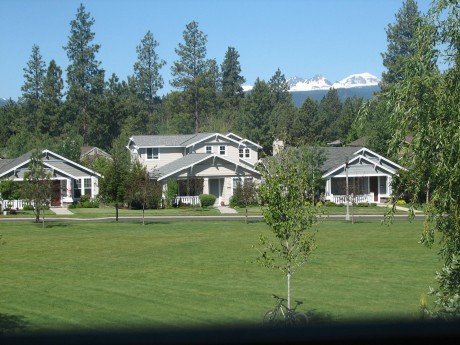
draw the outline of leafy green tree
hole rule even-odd
[[[232,109],[239,108],[241,100],[244,96],[242,85],[245,82],[245,78],[241,74],[241,66],[239,60],[240,55],[234,47],[228,47],[228,48],[225,54],[224,60],[221,66],[222,76],[222,88],[221,97],[224,109]]]
[[[394,24],[389,24],[386,30],[388,46],[387,44],[387,51],[381,54],[383,59],[383,64],[386,69],[382,74],[382,80],[381,85],[384,92],[389,87],[403,80],[407,59],[415,54],[414,47],[411,43],[414,36],[421,22],[421,15],[416,0],[406,0],[396,15],[396,20]]]
[[[158,182],[151,180],[151,176],[146,167],[136,160],[132,165],[125,183],[125,199],[130,203],[140,203],[142,207],[142,224],[145,225],[145,210],[154,197],[159,194],[161,199],[161,186]]]
[[[7,180],[0,180],[0,199],[7,200],[15,200],[20,199],[21,195],[21,190],[20,185],[17,181]]]
[[[35,219],[36,224],[40,221],[40,215],[42,215],[43,223],[43,228],[45,223],[45,211],[49,204],[52,188],[51,173],[48,171],[43,162],[43,155],[41,150],[37,150],[32,151],[28,170],[24,173],[23,194],[34,207]]]
[[[100,191],[99,195],[107,201],[115,203],[116,217],[116,221],[118,221],[119,209],[120,205],[123,205],[125,199],[126,181],[130,168],[130,159],[129,152],[125,146],[127,141],[122,136],[114,141],[114,142],[111,154],[113,159],[109,161],[105,171],[103,171],[103,177],[99,183]]]
[[[460,75],[460,35],[458,29],[458,13],[460,13],[460,4],[456,1],[439,0],[434,2],[428,15],[422,22],[411,42],[411,48],[414,52],[407,62],[403,77],[387,96],[391,112],[391,128],[393,132],[393,138],[390,144],[392,151],[403,155],[401,164],[409,169],[396,180],[393,191],[397,195],[407,191],[413,196],[412,201],[415,205],[427,200],[425,223],[421,242],[431,247],[437,237],[440,244],[440,256],[443,262],[443,268],[436,276],[438,287],[430,290],[434,298],[435,309],[431,311],[434,316],[447,319],[458,318],[460,314],[460,243],[459,239],[460,227],[460,167],[457,160],[460,155],[460,138],[459,134],[460,122],[460,90],[457,85]],[[412,142],[407,143],[404,138],[409,134],[413,136]],[[439,64],[447,67],[441,74],[438,68]]]
[[[100,44],[92,44],[95,34],[91,29],[95,21],[85,9],[82,3],[77,11],[76,19],[72,20],[70,24],[71,28],[68,42],[64,49],[70,62],[67,68],[67,83],[68,87],[67,96],[67,110],[71,115],[69,120],[77,125],[85,143],[89,143],[91,129],[91,125],[98,125],[91,122],[95,115],[91,112],[98,110],[94,103],[96,97],[101,96],[104,85],[104,72],[100,67],[100,62],[95,58],[100,48]]]
[[[251,205],[257,204],[257,195],[258,189],[256,183],[251,179],[244,179],[243,181],[239,180],[236,187],[234,195],[234,199],[236,200],[236,203],[245,207],[245,223],[248,224],[248,206]]]
[[[31,55],[26,68],[24,68],[24,83],[21,88],[22,92],[22,97],[28,116],[26,123],[28,129],[36,134],[39,132],[41,125],[38,121],[38,113],[44,90],[44,82],[46,70],[46,65],[43,59],[38,45],[33,45]]]
[[[309,256],[315,248],[315,242],[314,237],[316,232],[314,228],[318,221],[318,208],[307,202],[306,193],[312,189],[314,178],[313,170],[305,170],[307,159],[311,159],[307,151],[291,150],[285,149],[275,156],[264,161],[260,169],[263,177],[263,182],[260,188],[260,196],[266,205],[263,209],[264,220],[270,228],[273,236],[260,235],[260,256],[257,261],[264,266],[282,271],[286,275],[287,281],[287,303],[289,308],[291,304],[291,278],[296,269],[306,263]]]
[[[200,132],[202,100],[200,89],[202,87],[203,79],[207,69],[207,63],[206,59],[207,49],[206,50],[207,36],[203,32],[199,30],[197,21],[193,21],[186,25],[186,29],[183,33],[184,44],[179,43],[179,47],[174,50],[180,59],[174,62],[171,68],[171,73],[173,77],[170,85],[188,94],[189,104],[192,110],[195,128],[195,132]]]

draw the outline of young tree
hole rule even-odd
[[[308,193],[314,185],[315,176],[313,168],[306,171],[306,167],[314,167],[317,163],[313,163],[313,151],[303,151],[292,149],[285,149],[272,158],[266,160],[262,163],[261,170],[263,181],[260,188],[260,197],[266,205],[263,209],[264,219],[274,236],[270,237],[260,234],[260,242],[262,246],[261,255],[258,260],[264,266],[280,270],[287,276],[287,303],[290,308],[291,296],[291,277],[297,268],[306,263],[309,256],[315,248],[314,238],[315,234],[314,227],[318,221],[318,209],[307,201]]]
[[[43,223],[43,228],[45,221],[45,209],[48,207],[52,189],[51,174],[46,168],[43,162],[43,156],[42,151],[38,150],[32,151],[28,170],[24,174],[23,193],[24,195],[34,207],[35,219],[37,224],[40,220],[40,216],[42,213]]]
[[[95,21],[90,15],[90,13],[85,11],[85,7],[81,4],[77,11],[76,19],[70,21],[71,29],[68,43],[64,48],[70,63],[67,68],[67,83],[68,87],[67,98],[68,111],[73,113],[71,120],[77,125],[83,138],[85,143],[89,142],[89,136],[91,129],[91,121],[94,116],[91,112],[95,111],[94,106],[95,98],[102,94],[104,83],[104,72],[100,67],[100,62],[95,58],[101,46],[92,42],[96,34],[90,30]]]
[[[149,202],[155,197],[155,194],[161,193],[161,187],[156,181],[152,180],[150,174],[147,170],[147,168],[138,161],[136,161],[132,164],[131,169],[125,182],[126,183],[125,192],[125,199],[130,202],[139,202],[142,206],[142,224],[145,225],[145,210],[148,206]]]
[[[32,53],[26,68],[23,69],[25,81],[21,89],[23,93],[22,96],[28,114],[28,118],[26,124],[28,129],[38,135],[41,125],[39,122],[38,112],[44,89],[44,82],[46,70],[46,65],[41,55],[39,46],[33,44]]]
[[[126,140],[121,137],[114,141],[113,148],[111,153],[112,157],[112,161],[109,161],[105,171],[103,171],[103,177],[100,181],[99,185],[100,189],[100,195],[108,201],[115,203],[116,217],[116,221],[118,221],[119,211],[120,204],[123,205],[125,198],[126,181],[130,170],[130,161],[129,152],[125,146]]]
[[[195,127],[195,132],[199,132],[201,123],[201,105],[202,101],[201,96],[200,89],[206,69],[206,58],[207,48],[206,50],[207,36],[203,32],[199,30],[197,22],[193,21],[186,25],[186,29],[183,33],[184,44],[179,43],[179,47],[174,50],[180,59],[174,62],[171,68],[171,73],[173,77],[171,84],[174,87],[187,93],[189,97],[192,110]]]
[[[238,203],[242,203],[245,208],[245,223],[248,224],[248,206],[257,203],[257,186],[255,182],[251,179],[245,179],[242,181],[238,180],[234,195]]]

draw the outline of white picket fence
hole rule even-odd
[[[18,210],[22,210],[25,205],[33,205],[33,201],[32,203],[27,200],[0,200],[1,210],[6,210],[4,209],[9,208]]]
[[[180,203],[180,204],[184,204],[194,206],[201,206],[199,196],[177,196],[174,201],[174,202],[176,205]]]
[[[371,194],[357,195],[352,196],[352,195],[349,196],[350,204],[352,200],[354,204],[363,203],[374,203],[374,196],[371,192]],[[335,203],[338,204],[346,204],[347,202],[347,196],[345,195],[330,195],[330,200]]]

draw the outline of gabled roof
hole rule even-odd
[[[44,157],[44,165],[50,169],[58,171],[71,177],[80,177],[85,176],[81,171],[85,172],[89,175],[101,176],[100,174],[92,170],[53,152],[48,150],[43,150],[42,153]],[[8,174],[17,170],[23,170],[30,160],[32,155],[32,151],[30,151],[15,159],[9,159],[7,163],[0,165],[0,178]]]
[[[162,180],[176,173],[184,170],[210,159],[217,159],[222,160],[235,165],[239,166],[244,169],[256,174],[260,174],[259,172],[251,168],[244,164],[240,164],[221,156],[215,154],[207,153],[195,153],[186,155],[181,158],[174,161],[160,168],[152,174],[158,176],[158,180]]]
[[[392,161],[364,147],[359,148],[353,147],[329,147],[325,148],[326,156],[326,160],[323,165],[322,169],[324,173],[323,178],[327,177],[340,170],[340,169],[344,169],[346,163],[351,163],[363,160],[368,163],[385,171],[392,175],[396,173],[398,169],[405,169],[393,161]]]
[[[215,132],[216,133],[202,133],[177,135],[136,135],[131,137],[128,146],[128,148],[132,141],[138,148],[149,147],[189,147],[211,138],[216,137],[232,141],[239,144],[247,142],[257,147],[261,147],[259,145],[235,135],[233,133],[223,134]]]

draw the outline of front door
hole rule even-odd
[[[220,179],[209,179],[209,194],[211,194],[215,196],[216,198],[216,203],[219,203],[219,198],[220,198],[222,193],[221,193],[223,182],[222,184]]]
[[[61,206],[61,181],[59,180],[54,180],[52,183],[51,203],[51,206],[57,207]]]
[[[374,176],[375,177],[369,177],[369,186],[370,194],[371,192],[374,196],[374,202],[378,202],[378,177]]]

